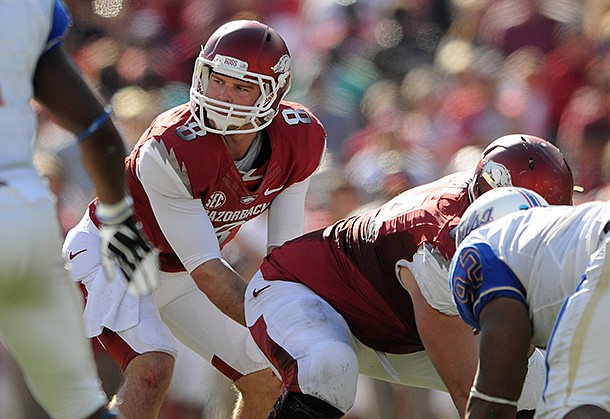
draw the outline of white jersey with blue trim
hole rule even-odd
[[[483,306],[493,298],[508,297],[522,301],[528,308],[533,327],[532,344],[545,348],[558,314],[565,299],[572,294],[581,281],[591,255],[600,245],[604,236],[603,228],[610,219],[610,204],[597,202],[574,207],[566,206],[554,206],[517,212],[475,230],[459,246],[452,261],[449,276],[453,297],[462,318],[475,329],[479,328],[478,318]]]
[[[33,94],[33,79],[40,56],[59,44],[70,23],[70,18],[66,9],[61,0],[23,0],[19,2],[8,2],[0,1],[0,73],[0,155],[0,182],[10,184],[22,192],[28,199],[38,199],[44,192],[33,165],[33,143],[37,127],[36,115],[30,105]]]

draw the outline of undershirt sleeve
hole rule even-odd
[[[53,8],[52,25],[47,41],[45,52],[47,52],[62,44],[63,42],[63,38],[66,34],[71,24],[71,17],[66,7],[61,0],[55,0]]]
[[[305,179],[292,185],[284,190],[274,198],[269,208],[268,219],[267,244],[267,251],[303,234],[305,221],[305,202],[308,189],[311,178],[320,168],[325,157],[327,140],[324,134],[324,144],[316,169]]]
[[[287,241],[297,237],[303,233],[304,227],[305,200],[311,177],[294,184],[284,190],[275,197],[269,208],[268,220],[267,249],[278,246]]]
[[[161,155],[156,147],[146,147],[156,140],[152,140],[142,147],[140,156],[137,163],[137,175],[144,188],[151,205],[154,214],[163,234],[189,273],[205,262],[214,259],[220,258],[220,249],[214,229],[200,199],[193,197],[173,168]]]

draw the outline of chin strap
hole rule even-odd
[[[489,173],[485,172],[481,173],[481,176],[491,187],[493,189],[497,188],[499,186],[497,184]]]

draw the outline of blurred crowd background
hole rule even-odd
[[[401,191],[455,171],[473,168],[483,147],[502,134],[527,133],[552,141],[563,151],[583,192],[576,193],[576,203],[610,197],[610,0],[112,0],[65,0],[75,20],[66,42],[76,62],[100,94],[114,106],[113,117],[131,148],[157,113],[187,101],[194,60],[207,37],[224,22],[235,19],[255,19],[273,26],[286,40],[293,58],[293,83],[287,98],[306,105],[325,125],[328,135],[328,154],[308,193],[306,230],[312,230],[347,215],[377,205]],[[41,110],[36,162],[58,199],[58,209],[65,232],[78,222],[94,192],[77,155],[75,138],[57,125]],[[228,418],[232,401],[231,384],[186,349],[181,349],[172,386],[161,419]],[[454,418],[458,417],[446,394],[401,387],[362,378],[355,408],[347,418]],[[37,419],[46,417],[29,395],[18,372],[7,353],[0,346],[0,419]],[[256,269],[265,249],[264,219],[251,223],[225,251],[225,257],[248,278]],[[100,373],[110,395],[120,382],[120,372],[103,351],[96,348]]]

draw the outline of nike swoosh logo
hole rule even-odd
[[[254,289],[252,294],[255,299],[261,292],[270,287],[270,285],[266,285],[268,286],[265,286],[260,289]]]
[[[283,185],[278,188],[272,189],[267,188],[264,192],[264,196],[267,196],[281,190],[284,186],[285,185]]]
[[[73,253],[74,252],[70,251],[68,256],[70,260],[74,259],[77,256],[82,253],[86,251],[88,249],[84,248],[86,249],[83,249]]]

